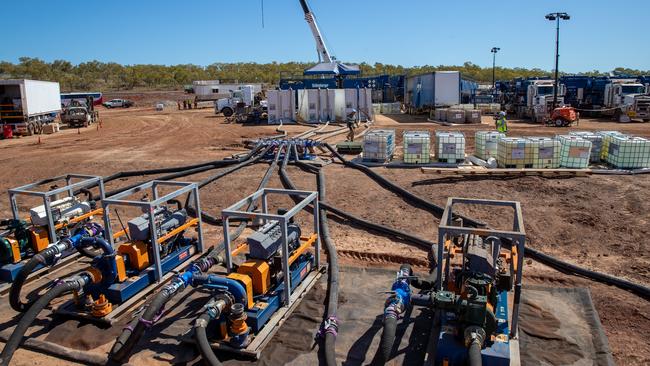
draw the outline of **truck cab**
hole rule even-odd
[[[553,107],[554,82],[551,80],[535,80],[528,83],[526,95],[526,110],[523,115],[531,118],[535,122],[540,122],[547,118]],[[564,106],[564,101],[565,87],[562,83],[558,85],[557,102],[557,106]]]
[[[613,81],[605,86],[605,106],[613,110],[615,118],[619,121],[630,118],[637,118],[646,121],[650,121],[650,97],[647,86],[635,81]]]
[[[222,98],[218,99],[215,103],[215,115],[220,113],[227,117],[232,116],[236,110],[237,104],[243,102],[247,108],[248,107],[252,106],[254,102],[254,91],[253,86],[247,85],[238,90],[230,91],[230,97],[226,98]]]

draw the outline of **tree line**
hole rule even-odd
[[[315,63],[299,62],[279,63],[275,62],[262,64],[250,62],[230,63],[216,63],[206,66],[189,64],[171,65],[157,65],[147,64],[123,65],[112,62],[89,61],[75,65],[68,61],[58,60],[47,62],[37,58],[21,57],[18,63],[0,61],[0,79],[17,78],[56,81],[60,83],[62,91],[81,91],[98,90],[103,91],[141,89],[179,89],[195,80],[212,80],[217,79],[223,82],[258,82],[272,84],[277,84],[282,77],[300,77],[304,69],[311,67]],[[360,64],[362,75],[367,76],[386,74],[396,75],[401,74],[412,75],[434,71],[457,70],[464,76],[479,82],[491,83],[492,77],[492,67],[482,67],[466,61],[463,65],[437,66],[428,65],[412,67],[378,63],[371,64],[365,63]],[[530,69],[518,67],[514,68],[497,67],[495,71],[497,80],[509,80],[519,77],[538,77],[551,76],[552,72],[536,68]],[[649,75],[650,71],[637,70],[625,68],[617,68],[612,72],[633,75]],[[607,75],[605,73],[596,70],[582,73],[586,75]]]

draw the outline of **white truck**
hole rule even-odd
[[[646,122],[650,121],[650,96],[645,85],[633,79],[628,80],[622,79],[620,80],[612,80],[612,82],[605,85],[604,94],[604,105],[605,109],[604,114],[613,116],[617,122],[628,122],[632,119],[640,119]]]
[[[58,82],[40,81],[24,79],[13,79],[11,80],[0,80],[0,123],[12,126],[13,133],[16,135],[28,135],[37,134],[41,132],[44,125],[48,124],[54,121],[61,110],[60,86]]]
[[[546,120],[550,114],[550,112],[553,108],[554,88],[554,80],[527,80],[516,86],[518,99],[515,104],[515,112],[518,118],[529,118],[536,122],[542,122]],[[564,95],[566,91],[564,85],[559,83],[558,87],[556,107],[564,106]]]
[[[225,98],[221,98],[215,101],[215,114],[222,114],[226,117],[230,117],[235,113],[238,103],[243,102],[245,107],[253,106],[255,94],[253,85],[246,85],[242,86],[240,90],[236,90],[231,92],[229,97]]]

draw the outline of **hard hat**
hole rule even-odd
[[[499,114],[499,116],[504,117],[506,116],[506,113],[504,111],[500,111]]]
[[[358,111],[356,109],[352,109],[351,112],[355,113]]]

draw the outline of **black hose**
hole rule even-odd
[[[14,353],[19,346],[26,331],[42,310],[55,298],[67,292],[79,289],[80,285],[76,280],[59,284],[53,287],[37,300],[29,308],[22,317],[5,345],[5,346],[0,355],[0,366],[8,366]]]
[[[356,216],[337,208],[337,207],[321,201],[319,202],[320,206],[328,211],[337,215],[360,227],[392,236],[413,244],[429,252],[435,243],[409,234],[405,232],[382,225],[371,222]],[[287,159],[285,159],[279,170],[282,183],[286,188],[295,190],[297,189],[295,185],[288,176],[285,169]]]
[[[329,265],[328,282],[328,291],[327,320],[336,319],[338,303],[338,299],[339,285],[338,281],[339,273],[337,253],[336,248],[331,239],[329,229],[326,209],[320,208],[319,212],[320,230],[320,234],[328,254]],[[325,359],[326,365],[331,366],[336,365],[336,353],[335,349],[336,335],[331,331],[325,330]],[[319,170],[317,177],[317,187],[320,200],[326,200],[326,186],[324,173]],[[338,323],[335,328],[338,330]]]
[[[135,317],[118,337],[111,350],[109,357],[114,361],[122,363],[126,361],[133,349],[137,345],[145,330],[154,322],[154,318],[159,315],[166,303],[174,297],[178,292],[171,292],[164,289],[157,293],[151,302],[146,308],[141,317]],[[268,182],[272,173],[277,165],[281,149],[278,149],[274,160],[259,185],[258,189],[264,188]],[[243,232],[248,224],[244,220],[230,236],[232,241],[237,239]],[[220,242],[206,255],[218,254],[224,250],[224,242]],[[251,202],[247,208],[249,212],[253,206]]]
[[[109,357],[116,362],[122,363],[126,360],[146,329],[148,322],[152,322],[154,318],[161,310],[167,301],[169,301],[177,292],[167,291],[167,288],[162,288],[164,289],[157,293],[151,302],[146,308],[141,317],[135,317],[123,330],[117,339],[111,350]]]
[[[624,279],[607,274],[589,270],[560,260],[529,247],[525,247],[525,257],[528,257],[555,269],[561,272],[575,275],[585,277],[592,280],[615,286],[633,293],[647,300],[650,300],[650,288]]]
[[[222,364],[216,356],[211,347],[207,337],[206,330],[207,325],[210,320],[210,315],[205,311],[196,321],[194,328],[195,334],[195,339],[200,353],[204,362],[211,366],[221,366]]]
[[[422,198],[395,184],[391,182],[365,165],[358,164],[347,160],[336,151],[332,146],[325,142],[324,146],[345,165],[361,171],[384,187],[402,197],[408,201],[410,201],[417,205],[430,211],[439,218],[441,217],[444,212],[444,208]],[[460,215],[455,215],[455,217],[459,217],[463,219],[463,222],[476,227],[480,227],[485,226],[485,223]]]
[[[39,264],[45,265],[49,259],[53,258],[56,253],[56,248],[50,247],[35,255],[27,261],[27,262],[20,270],[13,282],[10,289],[9,300],[11,307],[18,312],[25,312],[32,306],[33,302],[22,303],[21,298],[21,294],[22,288],[29,275],[30,275]]]
[[[468,365],[471,366],[482,366],[481,346],[478,342],[474,341],[472,342],[471,342],[468,348]]]
[[[383,324],[383,329],[380,342],[380,350],[381,364],[385,364],[391,357],[392,351],[396,336],[397,322],[397,318],[390,316],[392,317],[385,317]]]

